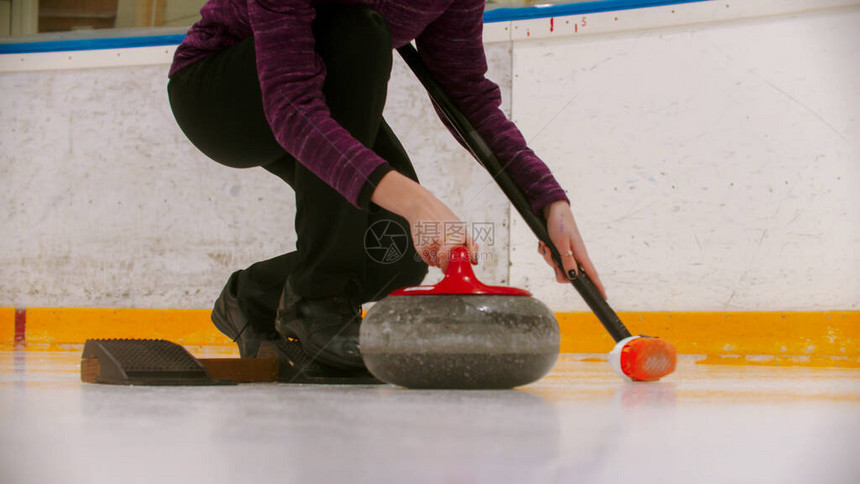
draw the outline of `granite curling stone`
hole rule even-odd
[[[400,289],[378,302],[367,312],[360,329],[360,346],[365,363],[370,372],[382,381],[409,388],[464,389],[506,389],[534,382],[548,373],[557,359],[560,345],[560,333],[557,321],[549,308],[522,289],[485,285],[476,279],[471,267],[467,250],[463,246],[453,249],[445,277],[436,286],[419,286]]]

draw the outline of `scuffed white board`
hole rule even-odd
[[[31,307],[40,306],[209,308],[231,272],[296,248],[293,226],[295,207],[293,191],[279,179],[259,168],[239,170],[219,165],[196,150],[179,129],[171,113],[167,97],[167,65],[3,73],[0,77],[0,92],[16,94],[0,97],[0,165],[2,222],[0,228],[0,306]],[[497,190],[480,190],[492,182],[488,174],[460,147],[443,127],[419,83],[400,59],[396,58],[385,116],[406,147],[422,182],[467,222],[493,222],[493,243],[483,242],[484,262],[476,268],[480,278],[493,283],[507,282],[508,204]],[[498,44],[487,48],[491,77],[501,85],[506,112],[510,105],[510,45]],[[439,279],[441,273],[434,269],[427,281]]]
[[[860,211],[857,190],[860,185],[860,135],[857,117],[860,113],[860,9],[850,8],[788,16],[608,35],[514,43],[513,116],[534,149],[546,160],[571,196],[580,227],[616,310],[800,310],[857,309],[860,304]],[[535,240],[516,214],[511,217],[511,283],[531,289],[555,310],[588,310],[570,285],[557,285],[535,251]]]

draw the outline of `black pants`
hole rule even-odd
[[[419,284],[427,273],[427,266],[416,255],[411,241],[408,223],[400,216],[379,208],[371,213],[359,210],[290,155],[277,143],[264,116],[261,91],[257,74],[253,39],[249,38],[175,73],[168,86],[171,107],[181,129],[198,149],[217,162],[236,168],[262,167],[286,181],[295,191],[297,211],[295,225],[298,238],[296,251],[254,264],[240,274],[238,286],[239,303],[253,321],[273,321],[282,289],[288,277],[295,292],[301,296],[315,298],[345,295],[358,303],[377,300],[398,287]],[[371,9],[359,6],[331,6],[318,8],[313,27],[317,50],[325,62],[327,71],[323,92],[333,117],[359,141],[370,148],[402,174],[417,180],[413,166],[399,141],[382,117],[392,62],[392,47],[389,29],[382,17]]]

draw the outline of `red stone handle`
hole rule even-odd
[[[476,278],[472,269],[467,247],[459,246],[452,249],[450,253],[451,257],[444,278],[434,286],[416,286],[399,289],[391,293],[390,296],[418,295],[444,295],[465,294],[525,296],[531,296],[531,293],[523,289],[503,286],[489,286],[484,284]]]

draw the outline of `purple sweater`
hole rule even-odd
[[[484,0],[209,0],[201,10],[202,19],[192,26],[176,52],[169,76],[182,68],[253,35],[255,42],[258,75],[261,85],[265,114],[278,142],[304,165],[358,207],[359,193],[371,193],[374,187],[365,187],[372,173],[386,162],[354,138],[331,117],[322,93],[326,66],[315,51],[311,24],[315,13],[314,6],[325,3],[362,4],[375,8],[390,25],[394,49],[414,40],[424,62],[490,147],[525,194],[536,212],[551,202],[568,198],[547,167],[528,147],[521,133],[499,108],[501,101],[499,87],[485,77],[487,66],[482,40]]]

